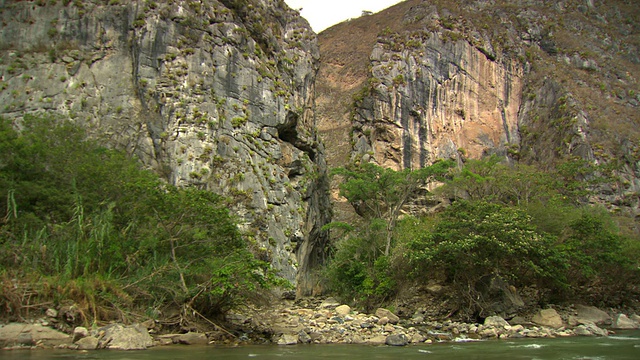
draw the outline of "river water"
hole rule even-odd
[[[211,346],[206,347],[180,346],[158,347],[143,351],[122,352],[118,351],[27,350],[0,351],[0,359],[27,360],[163,360],[186,359],[190,360],[219,359],[235,360],[240,359],[335,359],[361,360],[382,359],[425,359],[453,360],[460,359],[498,359],[502,360],[517,359],[540,360],[555,359],[577,359],[609,360],[640,359],[640,331],[627,331],[604,338],[580,337],[545,339],[494,340],[462,343],[444,343],[401,347],[350,345],[246,346],[232,348]]]

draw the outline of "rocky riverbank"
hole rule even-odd
[[[231,323],[239,330],[224,336],[211,332],[159,333],[154,321],[133,325],[112,324],[91,330],[77,326],[70,335],[50,327],[58,321],[56,312],[50,308],[46,317],[29,324],[10,323],[0,327],[0,345],[5,349],[46,348],[62,348],[83,350],[104,349],[124,350],[145,349],[150,347],[174,344],[199,345],[236,345],[256,343],[269,343],[281,345],[310,344],[358,344],[403,346],[411,344],[427,344],[446,341],[460,342],[493,339],[526,338],[544,338],[574,336],[605,336],[618,329],[640,329],[640,316],[608,312],[590,306],[578,305],[557,309],[552,308],[542,309],[526,317],[515,317],[508,321],[498,316],[490,316],[481,323],[466,323],[450,321],[429,321],[418,315],[403,320],[390,310],[381,308],[370,314],[361,313],[332,299],[328,299],[313,307],[303,307],[284,303],[264,311],[256,311],[251,316],[236,314],[230,316]]]

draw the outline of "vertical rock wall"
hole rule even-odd
[[[328,221],[329,208],[324,200],[326,169],[323,149],[316,136],[314,110],[314,81],[319,57],[315,35],[306,22],[280,0],[228,1],[163,1],[3,2],[1,8],[2,28],[0,38],[2,85],[0,114],[18,120],[25,114],[46,111],[60,114],[90,128],[96,136],[138,157],[170,182],[179,186],[197,186],[226,196],[256,254],[271,263],[286,278],[295,284],[300,263],[307,270],[324,248],[322,225]],[[303,281],[303,290],[313,286]]]
[[[475,158],[491,152],[505,152],[510,145],[519,143],[517,117],[521,99],[523,70],[519,63],[512,61],[497,62],[464,40],[443,39],[436,33],[419,31],[406,35],[380,36],[371,55],[371,76],[367,85],[356,100],[354,135],[356,154],[363,157],[371,157],[379,164],[396,169],[424,167],[441,158],[457,157],[458,153]]]

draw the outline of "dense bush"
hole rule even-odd
[[[105,148],[88,139],[82,129],[68,122],[48,117],[27,117],[16,131],[10,121],[0,118],[0,198],[6,202],[6,211],[0,223],[0,274],[3,279],[15,279],[43,301],[71,299],[79,304],[84,321],[98,321],[110,316],[124,320],[125,309],[135,309],[156,315],[168,307],[181,309],[184,315],[193,313],[215,316],[257,297],[261,290],[275,283],[276,279],[266,263],[256,260],[250,252],[222,198],[210,192],[191,188],[177,188],[161,181],[153,172],[142,169],[139,163],[120,152]],[[9,287],[4,287],[0,305],[20,316],[23,305]]]
[[[342,194],[355,205],[365,206],[383,218],[382,227],[375,225],[382,220],[369,216],[364,218],[364,225],[357,233],[337,242],[335,255],[328,268],[328,280],[338,294],[365,307],[389,299],[407,286],[424,285],[434,281],[444,283],[457,292],[453,299],[461,313],[471,315],[481,310],[487,279],[498,278],[519,289],[535,286],[542,302],[578,301],[603,306],[620,306],[631,303],[638,292],[640,239],[622,235],[609,212],[590,205],[582,205],[597,185],[611,178],[611,171],[580,160],[570,161],[549,172],[544,172],[531,165],[504,165],[494,158],[470,161],[436,191],[453,201],[443,211],[421,218],[406,216],[386,216],[384,210],[403,205],[409,199],[393,202],[398,198],[387,194],[406,194],[402,179],[411,179],[411,172],[395,173],[391,170],[381,170],[374,165],[339,171],[343,175]],[[392,233],[383,241],[384,225],[393,221]],[[390,253],[383,252],[385,242],[391,245]]]
[[[389,265],[389,258],[384,255],[386,226],[384,221],[378,219],[369,222],[362,228],[348,233],[345,238],[338,243],[334,255],[326,269],[326,275],[329,280],[331,290],[347,301],[356,303],[367,309],[375,308],[391,297],[395,290],[395,283]]]
[[[436,274],[443,274],[460,296],[457,298],[460,307],[470,314],[480,311],[486,305],[481,303],[483,296],[482,292],[483,282],[489,278],[498,277],[519,288],[534,285],[557,289],[566,285],[564,258],[555,246],[556,238],[544,233],[537,232],[531,221],[531,217],[519,209],[482,201],[473,203],[459,199],[438,216],[437,222],[431,231],[423,233],[409,241],[403,259],[408,262],[412,278],[427,279]]]

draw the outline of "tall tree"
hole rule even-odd
[[[402,208],[420,186],[444,177],[455,164],[450,160],[444,160],[427,167],[415,170],[407,169],[400,171],[384,168],[372,163],[355,164],[347,167],[334,169],[333,173],[343,177],[343,181],[340,187],[340,195],[345,197],[358,211],[362,215],[370,220],[381,219],[386,222],[386,238],[384,255],[389,256],[393,232]]]

